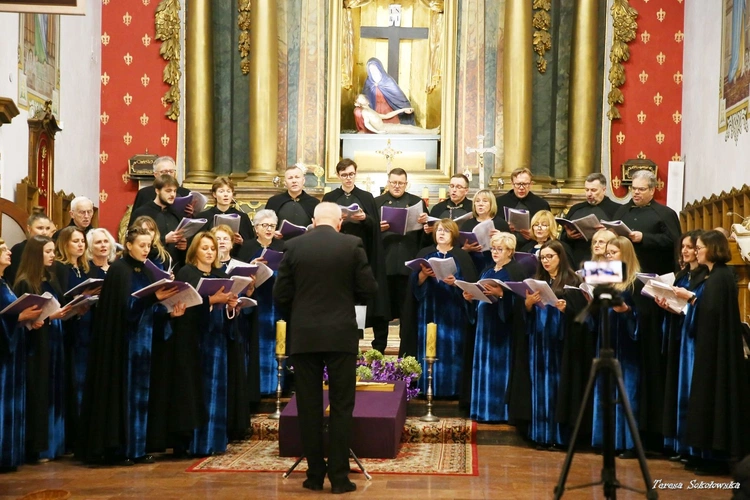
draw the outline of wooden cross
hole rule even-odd
[[[390,7],[390,24],[388,27],[368,26],[362,26],[360,29],[360,37],[372,39],[388,39],[388,66],[387,73],[398,83],[399,61],[399,50],[401,40],[414,39],[427,39],[429,30],[426,28],[404,27],[400,27],[400,6],[393,4]]]
[[[466,154],[469,155],[475,153],[477,154],[477,164],[479,175],[479,190],[484,189],[485,174],[484,169],[483,157],[485,153],[496,154],[496,146],[485,148],[483,146],[483,142],[484,136],[480,134],[477,138],[478,144],[477,148],[466,147]]]
[[[387,164],[387,170],[389,173],[392,167],[392,162],[396,155],[402,154],[402,151],[394,150],[391,145],[391,140],[388,138],[386,146],[383,150],[378,150],[374,152],[381,155],[385,157]]]

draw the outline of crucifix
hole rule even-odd
[[[391,145],[391,140],[388,138],[386,146],[383,150],[378,150],[374,152],[384,156],[386,160],[387,164],[387,172],[391,172],[390,171],[392,167],[392,162],[396,155],[402,154],[402,151],[394,150]]]
[[[428,28],[408,27],[401,27],[401,5],[397,4],[391,4],[389,8],[389,27],[365,26],[360,27],[360,37],[374,39],[388,39],[388,74],[398,82],[399,62],[399,49],[401,40],[422,39],[428,39]]]
[[[475,153],[477,154],[477,165],[479,176],[479,190],[484,189],[485,184],[484,159],[484,153],[496,154],[496,146],[485,148],[483,146],[484,135],[478,135],[477,138],[478,144],[477,148],[466,147],[466,154],[469,155]]]

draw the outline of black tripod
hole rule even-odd
[[[575,320],[581,323],[589,313],[599,311],[601,315],[601,344],[598,358],[594,359],[581,406],[557,486],[555,488],[555,499],[560,499],[566,489],[565,484],[575,452],[575,444],[586,410],[587,403],[593,394],[593,389],[598,375],[603,375],[602,382],[603,444],[603,464],[600,481],[566,488],[570,490],[599,485],[603,485],[604,496],[608,499],[615,499],[618,487],[645,494],[648,499],[657,499],[659,494],[654,490],[637,427],[625,389],[620,363],[615,357],[611,346],[608,313],[611,307],[623,304],[622,298],[611,288],[597,287],[594,291],[594,297],[590,305]],[[623,408],[634,443],[641,471],[646,487],[645,491],[620,484],[616,476],[615,455],[615,415],[616,403],[613,392],[613,378],[616,383]]]

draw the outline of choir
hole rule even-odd
[[[750,413],[750,400],[735,279],[727,263],[730,257],[727,238],[718,231],[693,231],[669,240],[675,221],[648,198],[649,179],[640,179],[638,200],[620,211],[637,230],[635,239],[601,229],[584,241],[592,260],[619,260],[625,264],[624,282],[613,285],[624,302],[581,323],[573,320],[590,302],[568,242],[581,238],[559,228],[546,206],[530,207],[530,176],[520,171],[518,191],[498,202],[490,191],[480,191],[472,203],[464,197],[468,181],[461,175],[451,179],[451,206],[438,212],[452,216],[424,224],[398,235],[380,215],[383,204],[406,208],[420,200],[402,201],[407,173],[397,168],[389,180],[395,191],[376,199],[354,186],[357,165],[348,161],[339,171],[343,186],[327,197],[344,207],[356,203],[361,210],[345,223],[346,232],[359,235],[383,268],[382,302],[385,307],[395,284],[400,284],[399,301],[367,315],[400,319],[400,354],[425,358],[426,324],[437,324],[434,396],[461,401],[472,419],[482,422],[509,422],[541,450],[567,446],[593,359],[598,353],[602,320],[609,323],[613,349],[621,364],[626,392],[646,445],[700,473],[716,473],[750,451],[750,434],[743,432],[741,418]],[[41,231],[19,247],[13,281],[0,280],[0,310],[25,294],[41,295],[60,304],[48,310],[35,305],[0,312],[0,471],[12,471],[22,464],[54,459],[70,452],[84,462],[126,465],[154,462],[152,454],[171,448],[177,456],[203,456],[224,452],[229,442],[247,435],[252,403],[276,391],[275,323],[285,318],[272,300],[276,271],[272,254],[286,250],[278,221],[306,224],[317,201],[303,191],[303,178],[296,166],[286,171],[287,191],[271,200],[253,219],[233,207],[234,184],[220,177],[211,189],[217,206],[202,213],[209,222],[188,242],[178,230],[170,206],[177,183],[167,175],[157,178],[155,202],[135,215],[118,251],[114,238],[104,228],[85,231],[71,224],[60,231],[55,242]],[[646,296],[639,258],[653,244],[664,255],[671,240],[679,257],[672,291],[687,304],[677,311],[667,300]],[[601,397],[608,397],[597,386],[579,442],[598,448],[602,443]],[[499,207],[523,208],[533,210],[527,238],[517,240]],[[615,416],[615,442],[620,458],[633,458],[634,441],[619,404]],[[202,287],[211,280],[226,279],[244,265],[259,273],[245,289]],[[493,222],[488,243],[462,243],[459,229],[468,234],[485,220]],[[530,278],[547,284],[554,296],[552,301],[530,288],[521,294],[507,286]],[[390,257],[447,261],[447,273],[423,262],[411,270]],[[181,281],[198,289],[200,298],[189,307],[178,288]],[[536,255],[536,273],[517,260],[516,249]],[[11,264],[11,251],[0,239],[0,276]],[[477,283],[485,297],[475,297],[456,282]],[[664,271],[670,266],[646,257],[646,271]],[[454,222],[459,205],[473,217]],[[254,307],[242,307],[243,295],[258,301]],[[79,295],[95,297],[80,308]],[[239,217],[238,232],[225,223]],[[29,228],[47,219],[31,216]],[[426,376],[418,384],[426,391]],[[647,213],[648,223],[636,217]]]

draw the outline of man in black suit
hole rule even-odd
[[[360,238],[339,233],[341,225],[341,209],[334,203],[323,202],[316,206],[313,219],[314,229],[286,242],[286,251],[280,265],[273,292],[275,301],[289,321],[287,332],[287,346],[297,385],[297,403],[304,454],[308,463],[307,478],[302,485],[308,489],[321,491],[327,473],[334,493],[344,493],[356,490],[356,485],[349,480],[349,446],[355,395],[356,361],[359,339],[355,313],[355,304],[364,303],[376,294],[377,286]],[[323,391],[322,384],[324,365],[327,369],[330,389],[329,450],[327,465],[324,457],[323,442]]]
[[[575,204],[568,211],[566,218],[572,221],[593,214],[600,220],[612,221],[615,213],[621,205],[613,201],[605,195],[607,183],[604,175],[600,173],[593,173],[587,176],[584,186],[586,197],[586,201]],[[565,227],[560,239],[572,248],[574,262],[570,264],[575,268],[580,268],[582,262],[591,259],[591,243],[578,231]]]
[[[162,156],[154,159],[153,167],[154,179],[164,175],[168,175],[176,177],[177,173],[177,169],[174,159],[168,156]],[[140,189],[137,194],[132,207],[133,212],[140,207],[154,200],[154,194],[153,187],[149,185]],[[190,194],[190,190],[178,185],[176,193],[176,196],[183,197]],[[192,216],[193,204],[188,204],[185,211],[188,217]]]

